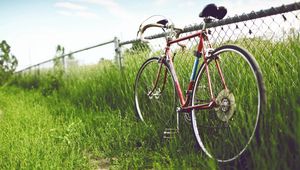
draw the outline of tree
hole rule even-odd
[[[74,60],[74,58],[72,54],[65,56],[65,48],[61,45],[57,45],[55,55],[53,59],[54,65],[53,70],[50,72],[48,72],[48,78],[45,82],[44,80],[44,86],[42,92],[43,95],[48,95],[55,91],[59,90],[64,84],[63,81],[63,77],[65,73],[65,66],[66,62],[65,57],[68,57],[68,59],[73,60]]]
[[[65,69],[65,57],[60,57],[65,55],[65,48],[61,45],[57,45],[56,50],[56,55],[54,57],[54,67],[57,71],[57,69],[61,70]],[[66,57],[70,60],[74,60],[74,56],[71,54],[70,54]]]
[[[63,46],[59,45],[57,45],[56,50],[56,55],[54,57],[54,69],[58,70],[56,69],[62,70],[63,68],[63,58],[59,58],[59,57],[64,55],[65,53],[65,48]]]
[[[147,43],[142,43],[141,41],[137,41],[133,43],[131,49],[129,50],[137,52],[142,51],[150,51],[151,49]]]
[[[12,75],[16,68],[18,64],[17,58],[9,52],[11,47],[10,47],[4,39],[0,44],[0,83],[2,84]]]
[[[148,54],[152,51],[151,50],[150,46],[146,43],[144,43],[140,41],[135,41],[137,42],[132,43],[132,46],[124,51],[124,53],[122,53],[123,57],[126,58],[132,58],[134,56],[139,57],[136,55],[143,55]]]

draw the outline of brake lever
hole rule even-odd
[[[141,23],[137,32],[137,38],[138,36],[141,31],[142,25]]]

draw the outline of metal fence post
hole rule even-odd
[[[66,72],[66,58],[65,60],[66,56],[63,56],[62,59],[63,71]]]
[[[122,58],[121,54],[120,41],[117,37],[114,37],[115,52],[115,63],[120,66],[119,67],[121,70],[122,66]]]
[[[39,77],[40,73],[40,65],[37,65],[37,74]]]

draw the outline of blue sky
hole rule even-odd
[[[226,6],[228,9],[228,15],[240,14],[244,12],[249,12],[289,3],[296,2],[293,0],[234,0],[217,0],[213,1],[205,0],[133,0],[129,1],[123,0],[0,0],[0,40],[6,40],[11,46],[12,53],[19,59],[19,65],[18,69],[40,62],[53,57],[55,53],[55,49],[58,44],[64,45],[67,51],[71,51],[76,50],[110,40],[115,36],[119,37],[122,40],[134,39],[139,25],[146,17],[156,14],[160,14],[172,19],[177,26],[183,26],[200,22],[198,15],[201,10],[205,5],[212,2],[217,4]],[[113,51],[112,47],[105,50]],[[106,57],[112,57],[110,54]]]

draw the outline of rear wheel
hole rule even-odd
[[[147,60],[141,67],[136,77],[134,89],[135,105],[136,112],[138,118],[144,122],[152,131],[160,137],[163,135],[165,128],[172,128],[176,127],[176,110],[175,112],[176,104],[176,93],[175,88],[171,74],[169,68],[158,58],[154,57]],[[156,79],[158,84],[155,86]],[[159,77],[157,81],[157,79],[159,73]]]
[[[260,115],[265,102],[265,89],[260,69],[256,61],[248,52],[241,48],[233,45],[226,45],[215,50],[208,60],[212,87],[217,106],[213,109],[209,110],[192,110],[192,125],[197,142],[205,153],[208,156],[215,159],[220,162],[226,162],[231,161],[239,157],[246,149],[257,131]],[[192,98],[192,106],[210,101],[210,95],[208,85],[207,73],[205,75],[205,67],[203,64],[200,69],[196,80]],[[224,88],[222,81],[217,69],[215,60],[218,60],[228,89]]]

